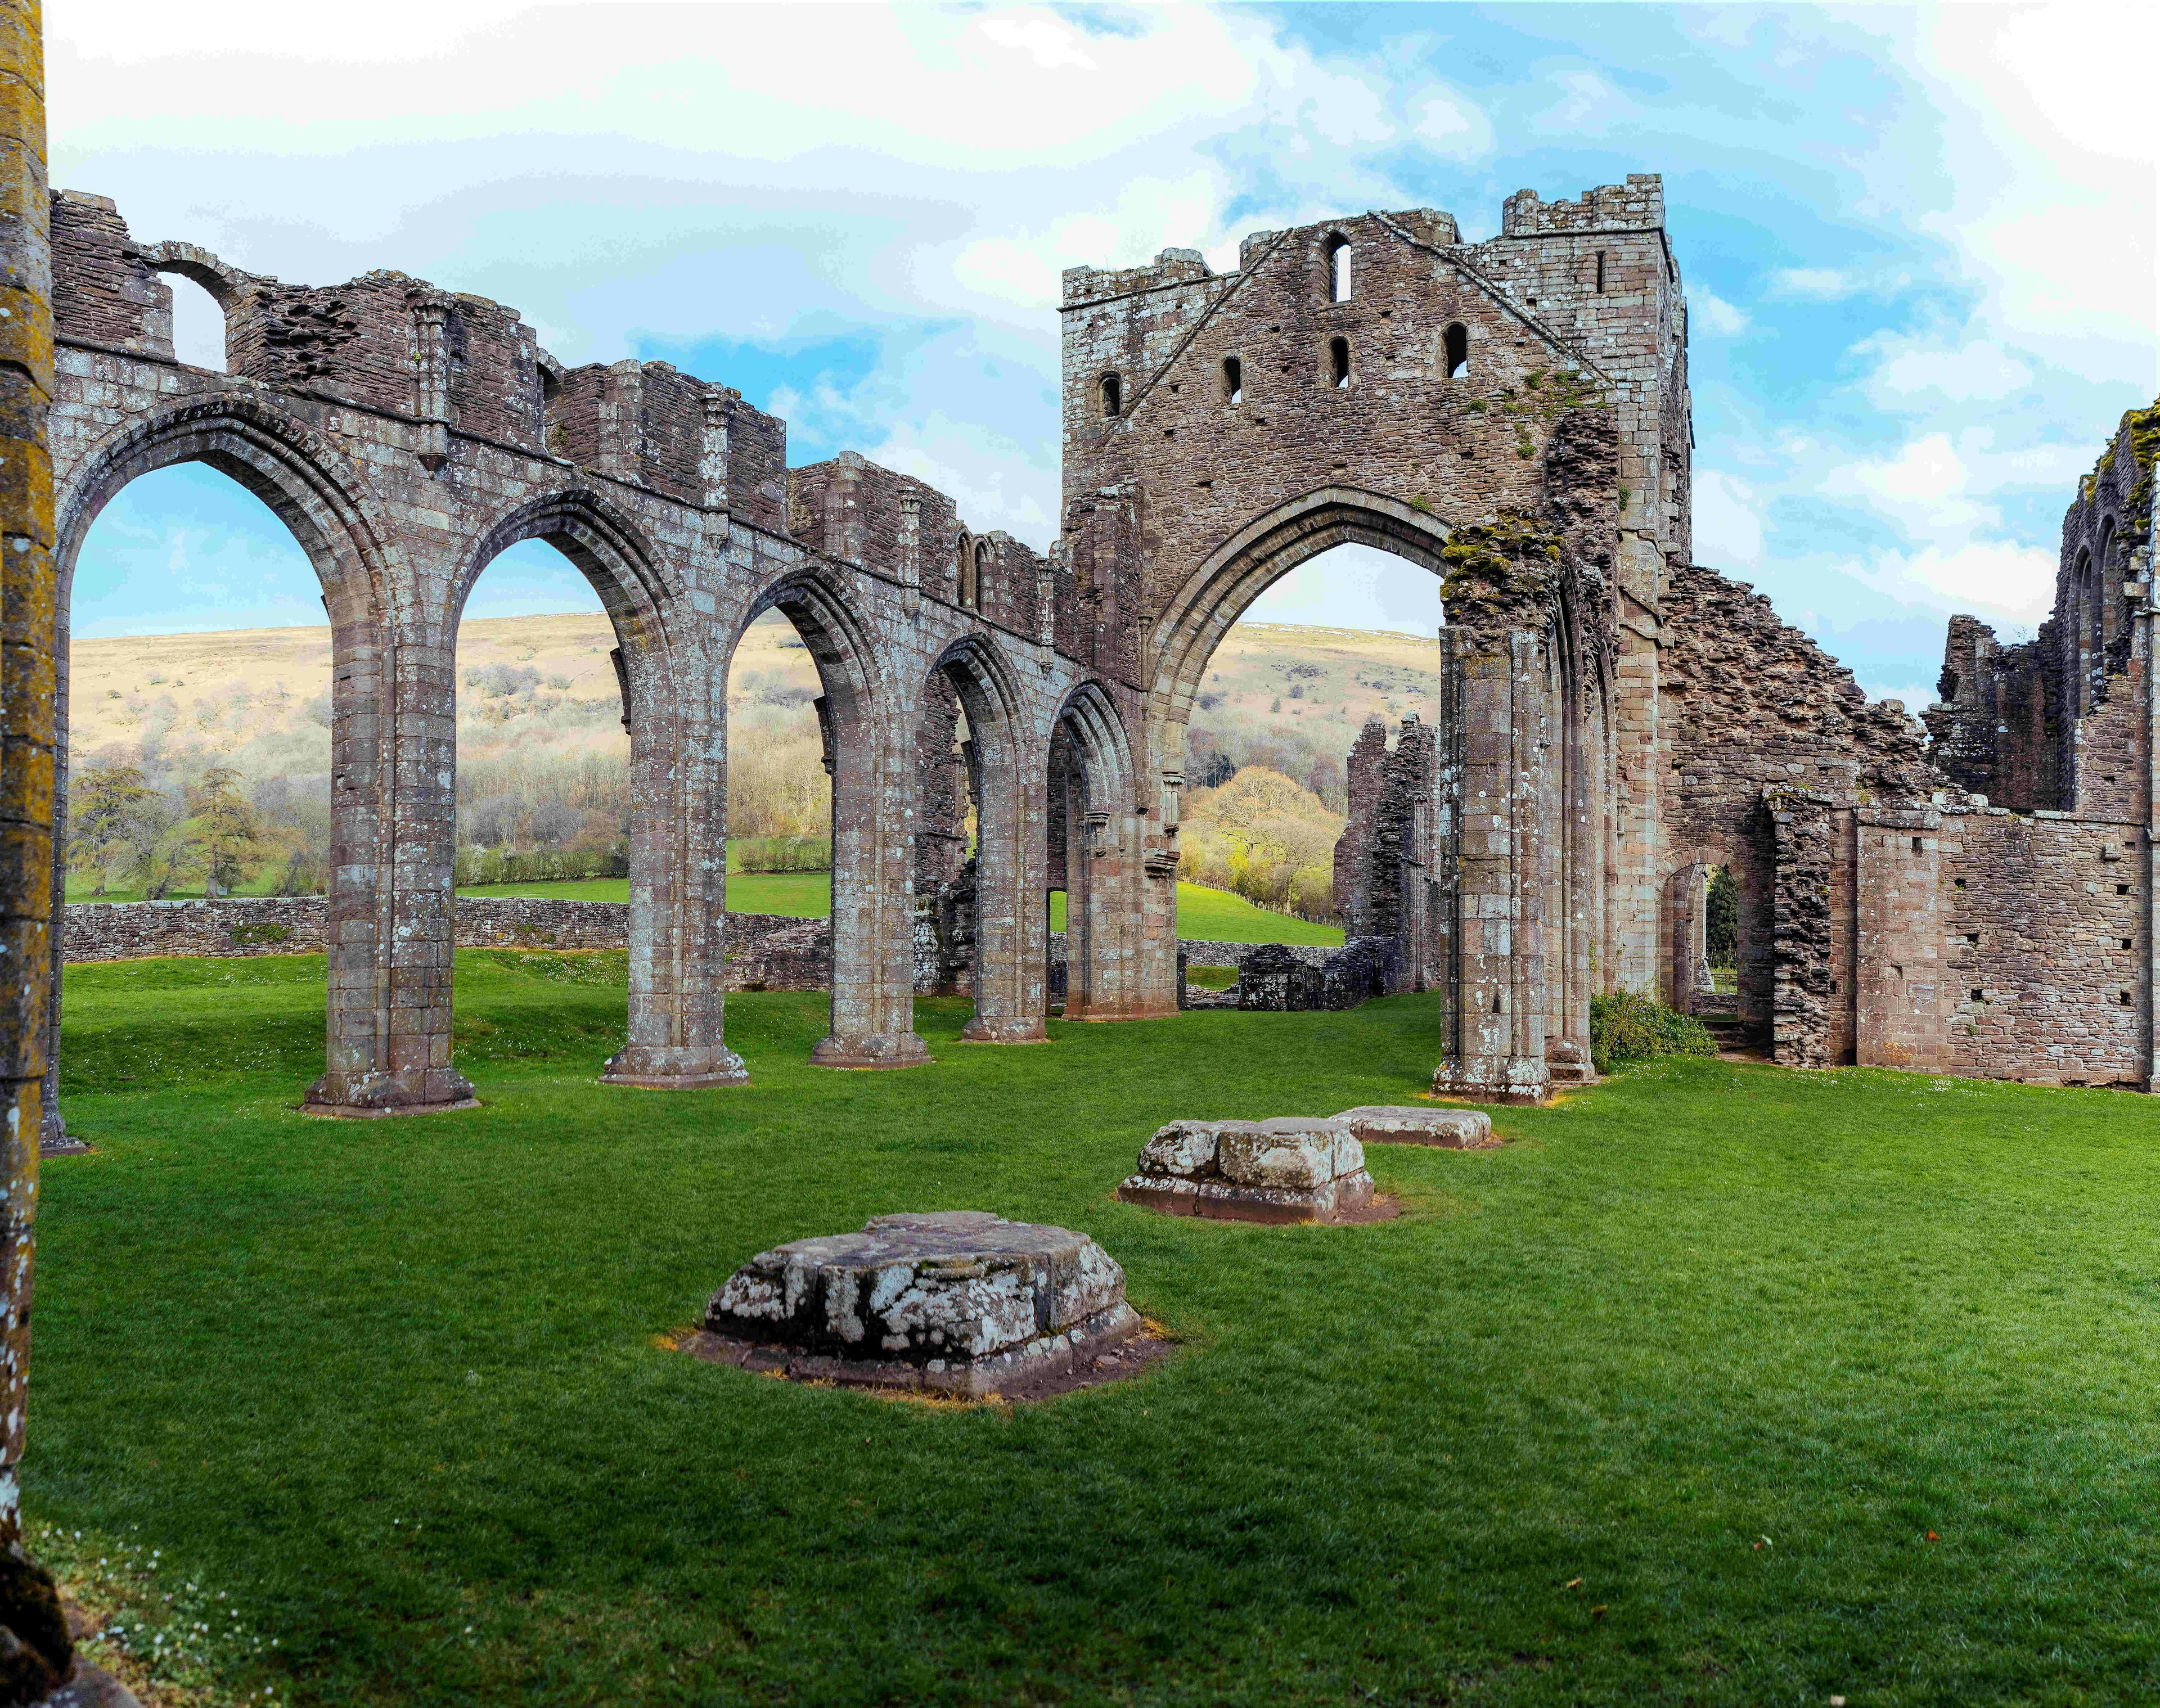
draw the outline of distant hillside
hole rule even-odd
[[[72,644],[70,746],[75,762],[142,754],[184,771],[216,760],[250,779],[328,774],[330,641],[328,626],[76,641]],[[461,761],[481,761],[534,747],[565,756],[584,750],[626,759],[628,745],[610,651],[616,643],[606,616],[595,614],[470,620],[459,631],[458,706]],[[783,617],[755,624],[739,648],[730,698],[738,708],[805,706],[818,693],[815,667]]]
[[[187,773],[213,761],[230,765],[247,779],[326,777],[329,767],[330,630],[314,627],[78,641],[73,644],[70,744],[75,763],[148,757],[159,768]],[[1264,762],[1305,782],[1315,761],[1342,761],[1366,717],[1376,711],[1393,723],[1410,709],[1429,717],[1437,689],[1436,640],[1367,631],[1250,624],[1233,630],[1212,660],[1191,723],[1194,756],[1220,754],[1218,769]],[[475,620],[460,629],[458,660],[460,761],[472,765],[517,755],[627,757],[606,617],[593,615]],[[785,619],[771,615],[745,634],[730,681],[730,709],[741,724],[812,727],[807,703],[819,693],[814,666]]]
[[[1341,766],[1366,718],[1377,713],[1392,725],[1410,711],[1430,721],[1439,691],[1437,638],[1300,626],[1247,624],[1233,629],[1212,660],[1188,729],[1187,783],[1195,787],[1217,786],[1248,765],[1264,765],[1303,782],[1337,812],[1342,809]]]

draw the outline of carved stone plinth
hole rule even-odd
[[[709,1303],[702,1352],[755,1369],[781,1371],[794,1378],[982,1395],[1072,1367],[1135,1335],[1142,1324],[1124,1297],[1124,1271],[1088,1237],[1064,1228],[1007,1221],[981,1212],[953,1212],[873,1217],[859,1233],[795,1241],[761,1254],[735,1272]]]
[[[1548,1065],[1541,1056],[1525,1056],[1449,1058],[1436,1071],[1431,1088],[1435,1095],[1479,1103],[1517,1105],[1539,1105],[1550,1100],[1551,1080]]]
[[[812,1051],[812,1065],[833,1068],[892,1069],[927,1064],[934,1059],[919,1036],[910,1032],[856,1036],[828,1036]]]
[[[1359,1141],[1339,1122],[1285,1117],[1266,1121],[1173,1122],[1159,1129],[1139,1154],[1138,1171],[1119,1186],[1119,1199],[1172,1214],[1275,1223],[1324,1223],[1339,1220],[1368,1205],[1374,1191]]]

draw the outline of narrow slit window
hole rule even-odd
[[[1597,293],[1603,293],[1605,289],[1607,252],[1601,250],[1596,252],[1596,273],[1595,289]]]
[[[1225,359],[1223,366],[1223,390],[1225,401],[1233,405],[1241,403],[1243,389],[1242,364],[1238,357],[1232,356]]]
[[[1121,412],[1121,382],[1119,374],[1110,373],[1103,376],[1099,382],[1103,414],[1107,418],[1118,417]]]
[[[1338,336],[1331,340],[1329,349],[1332,383],[1337,389],[1348,388],[1351,382],[1351,357],[1349,340],[1345,337]]]
[[[1468,337],[1467,328],[1459,323],[1448,325],[1443,335],[1444,373],[1446,377],[1462,376],[1466,373],[1467,366]]]
[[[1347,239],[1337,236],[1332,240],[1328,248],[1329,277],[1331,300],[1340,303],[1351,300],[1353,294],[1353,273],[1352,246]]]

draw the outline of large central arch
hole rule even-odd
[[[1363,544],[1400,556],[1441,577],[1446,572],[1441,553],[1453,530],[1433,512],[1382,494],[1357,488],[1330,485],[1290,501],[1256,518],[1224,540],[1186,578],[1151,629],[1144,667],[1151,715],[1183,726],[1205,674],[1207,661],[1228,631],[1266,589],[1308,560],[1341,544]]]

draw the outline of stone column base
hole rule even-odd
[[[1545,1061],[1530,1056],[1449,1058],[1435,1071],[1432,1094],[1480,1103],[1521,1105],[1541,1104],[1550,1099],[1551,1077]]]
[[[1168,1006],[1107,1005],[1077,1010],[1069,1002],[1062,1018],[1071,1021],[1106,1023],[1148,1020],[1175,1016],[1181,1011],[1173,1003]]]
[[[329,1073],[310,1088],[300,1108],[304,1114],[344,1119],[379,1119],[476,1108],[480,1106],[470,1083],[452,1069],[437,1069],[421,1072],[356,1074]]]
[[[1546,1056],[1550,1080],[1553,1085],[1586,1086],[1597,1082],[1597,1077],[1587,1049],[1581,1043],[1570,1040],[1560,1040],[1549,1045]]]
[[[1004,1045],[1022,1045],[1049,1042],[1045,1021],[1040,1016],[1015,1016],[986,1019],[978,1015],[963,1030],[960,1036],[964,1041]]]
[[[600,1077],[601,1083],[652,1089],[681,1090],[740,1087],[750,1084],[750,1076],[740,1057],[728,1050],[685,1050],[628,1046],[605,1065]]]
[[[903,1033],[845,1036],[837,1034],[828,1035],[813,1049],[810,1063],[822,1067],[860,1069],[894,1069],[927,1064],[933,1060],[922,1038],[911,1031]]]

